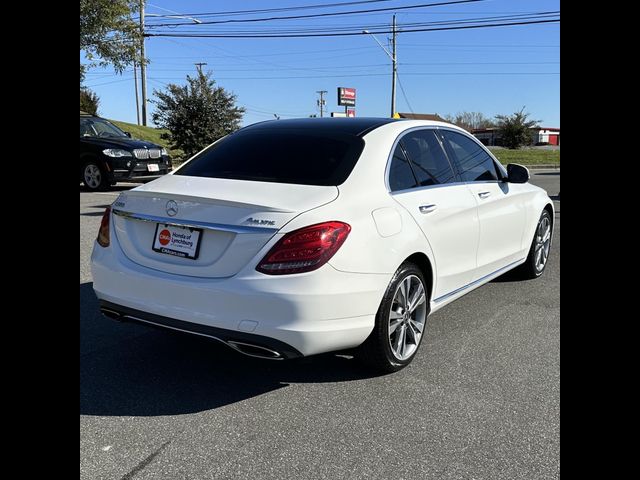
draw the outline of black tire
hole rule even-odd
[[[514,272],[519,278],[526,279],[534,279],[539,277],[543,274],[547,264],[550,251],[551,241],[551,235],[553,227],[553,223],[550,215],[547,210],[543,210],[536,227],[527,258],[525,262],[517,268]],[[546,245],[541,246],[540,240],[541,240],[540,231],[545,222],[548,222],[549,228],[548,248]],[[541,266],[538,255],[543,255],[547,253]],[[542,249],[540,253],[538,251]]]
[[[378,310],[374,328],[367,340],[356,350],[356,357],[364,363],[377,371],[388,373],[396,372],[410,364],[417,352],[424,336],[424,329],[429,312],[429,292],[422,271],[413,263],[405,262],[396,271],[384,295]],[[420,306],[416,308],[416,312],[420,309],[421,316],[424,305],[424,315],[421,332],[417,343],[412,344],[412,352],[407,358],[399,359],[391,346],[390,321],[391,310],[394,305],[394,299],[401,283],[406,281],[413,282],[415,277],[419,280],[424,291],[424,304],[420,301]],[[407,324],[403,326],[400,320],[401,327],[396,326],[396,331],[405,328],[405,335],[414,335],[415,330],[415,321],[412,325],[404,319]],[[395,333],[396,341],[398,333]]]
[[[110,179],[102,166],[95,160],[89,160],[84,162],[81,168],[81,176],[82,182],[86,189],[93,191],[103,191],[108,189],[110,185]]]

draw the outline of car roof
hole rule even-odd
[[[244,127],[242,131],[251,130],[271,130],[273,131],[294,129],[299,131],[304,130],[317,133],[344,133],[358,136],[362,136],[374,129],[386,124],[396,122],[404,122],[404,119],[398,119],[374,117],[360,117],[356,118],[332,117],[324,118],[305,118],[264,121]]]

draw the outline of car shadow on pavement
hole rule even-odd
[[[327,354],[287,361],[262,360],[244,356],[213,340],[192,335],[154,329],[130,323],[121,323],[108,319],[100,314],[92,283],[85,283],[80,286],[80,413],[85,415],[106,416],[146,416],[188,414],[217,408],[286,387],[291,383],[313,383],[349,381],[379,376],[347,355]]]
[[[503,274],[490,281],[490,283],[520,282],[524,282],[529,281],[522,278],[522,274],[517,269],[510,270]]]

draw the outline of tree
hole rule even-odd
[[[522,146],[532,144],[532,138],[531,129],[538,126],[541,120],[528,120],[529,114],[524,112],[525,106],[520,111],[510,115],[496,115],[497,125],[502,138],[503,146],[512,149],[516,149]]]
[[[154,123],[162,128],[169,129],[169,134],[163,134],[163,138],[171,142],[173,148],[182,149],[186,156],[190,156],[222,137],[238,129],[245,109],[235,105],[236,95],[227,92],[224,88],[215,86],[215,82],[211,77],[211,72],[204,73],[199,70],[196,77],[187,76],[187,85],[168,84],[166,91],[154,91],[156,108],[152,116]]]
[[[80,88],[80,110],[93,115],[97,115],[99,104],[99,98],[96,93],[86,88]]]
[[[475,129],[493,127],[494,123],[480,112],[459,112],[454,116],[448,114],[444,116],[445,120],[469,131]]]
[[[90,61],[89,65],[112,66],[118,73],[122,73],[126,67],[134,62],[140,62],[139,54],[140,36],[139,26],[131,16],[139,10],[139,0],[80,0],[80,50],[84,51],[86,58]],[[86,66],[81,64],[80,78],[82,83]]]

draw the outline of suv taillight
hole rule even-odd
[[[108,247],[110,243],[110,218],[111,208],[109,205],[105,210],[101,222],[97,238],[97,243],[103,247]]]
[[[289,274],[313,271],[321,267],[334,255],[346,239],[351,229],[350,225],[336,221],[331,221],[302,228],[286,234],[276,243],[258,265],[255,269],[262,273],[273,275]]]

